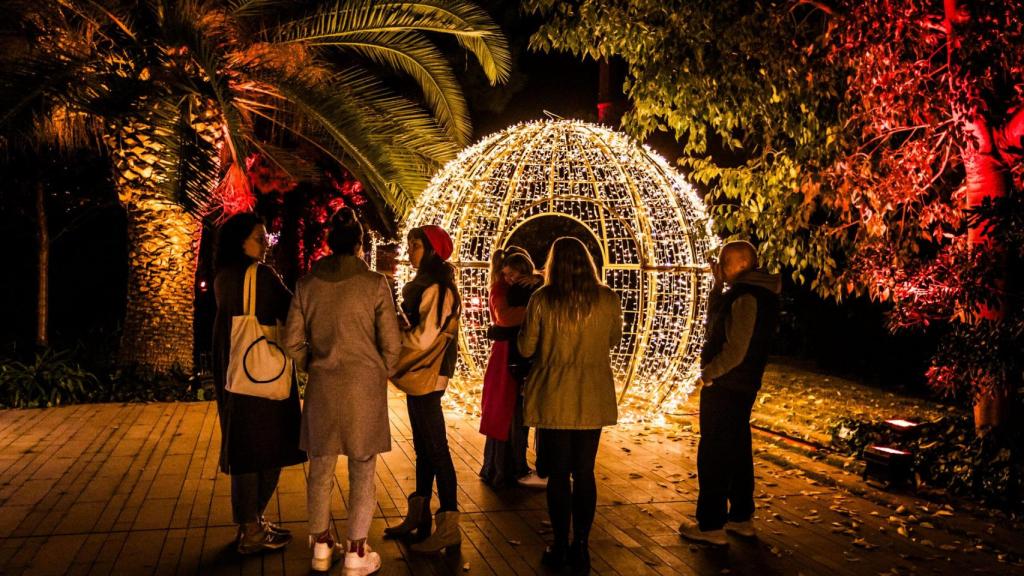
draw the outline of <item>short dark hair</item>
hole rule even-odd
[[[252,233],[256,226],[265,224],[264,219],[252,212],[242,212],[232,216],[225,221],[218,230],[214,261],[214,269],[219,271],[225,268],[242,265],[246,266],[252,263],[253,259],[245,254],[243,246],[245,241]]]
[[[344,207],[335,212],[331,219],[330,228],[327,239],[327,244],[333,254],[354,254],[359,245],[363,243],[364,232],[363,227],[355,211],[350,208]]]

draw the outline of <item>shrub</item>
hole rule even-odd
[[[899,446],[912,451],[914,472],[923,484],[1003,508],[1024,510],[1024,492],[1021,487],[1024,476],[1024,426],[1010,425],[995,429],[982,436],[976,434],[973,421],[969,416],[946,416],[936,421],[922,424],[903,434],[898,441]],[[890,430],[884,423],[845,418],[837,421],[831,428],[833,448],[844,454],[859,456],[868,444],[891,442]]]
[[[90,394],[99,384],[98,378],[74,360],[70,351],[57,351],[48,349],[36,354],[33,361],[25,363],[10,359],[0,359],[0,406],[9,407],[48,407],[88,401]]]
[[[190,374],[176,367],[166,374],[154,374],[142,371],[118,369],[110,365],[106,359],[88,346],[80,345],[73,349],[65,350],[47,349],[36,354],[31,361],[25,362],[9,358],[0,358],[0,408],[24,408],[47,407],[79,403],[108,402],[201,401],[214,399],[212,378]]]

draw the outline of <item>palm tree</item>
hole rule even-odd
[[[250,195],[245,174],[246,159],[258,151],[289,173],[299,165],[281,144],[301,142],[343,165],[366,185],[379,209],[388,207],[400,216],[408,210],[434,170],[467,142],[471,128],[464,98],[447,59],[432,37],[446,35],[475,56],[493,85],[507,78],[510,59],[505,39],[485,11],[463,0],[298,2],[290,0],[27,0],[8,5],[33,48],[5,71],[0,89],[0,128],[5,134],[57,105],[64,107],[110,151],[119,199],[127,214],[129,253],[128,299],[119,362],[161,373],[175,365],[191,370],[196,255],[202,220],[218,207],[245,204]],[[415,98],[395,88],[393,79],[411,78],[418,88]]]

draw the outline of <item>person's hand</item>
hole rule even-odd
[[[713,385],[713,381],[704,381],[703,378],[699,377],[698,376],[697,385],[698,388],[709,387]]]

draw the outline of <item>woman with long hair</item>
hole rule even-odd
[[[384,275],[371,271],[362,257],[364,231],[354,211],[344,207],[333,216],[327,242],[332,254],[316,262],[310,273],[299,281],[288,317],[285,346],[298,365],[309,373],[303,412],[301,444],[310,457],[307,496],[313,571],[325,571],[344,554],[344,574],[354,576],[373,573],[381,567],[381,557],[366,543],[375,505],[375,464],[379,453],[391,451],[387,398],[387,378],[397,364],[401,348],[401,338],[390,285]],[[331,496],[339,454],[347,457],[349,485],[347,540],[343,549],[329,529]]]
[[[522,384],[525,366],[515,342],[526,311],[526,306],[532,293],[544,280],[535,271],[533,262],[524,250],[513,246],[505,250],[496,250],[492,256],[490,288],[488,302],[492,324],[487,335],[493,341],[482,389],[480,432],[486,436],[483,465],[480,471],[481,478],[492,487],[502,487],[520,484],[533,487],[544,487],[544,482],[531,473],[526,456],[529,429],[523,426],[522,402]]]
[[[408,497],[408,511],[402,523],[385,529],[385,537],[398,538],[414,537],[421,540],[410,547],[415,552],[433,553],[460,547],[461,541],[457,495],[457,477],[448,444],[441,399],[454,372],[458,354],[457,341],[449,341],[432,391],[422,395],[407,395],[407,407],[414,444],[416,488]],[[421,351],[431,349],[453,322],[457,323],[461,308],[461,302],[456,283],[454,266],[447,262],[453,251],[453,243],[447,232],[438,226],[428,225],[410,230],[407,237],[409,262],[417,271],[415,277],[403,287],[401,309],[405,324],[402,338],[403,350]],[[435,480],[440,503],[435,519],[437,529],[431,534],[430,501]]]
[[[545,284],[531,297],[518,339],[520,353],[535,360],[525,385],[524,423],[537,428],[538,442],[537,466],[540,473],[548,476],[547,501],[554,541],[543,554],[542,563],[558,570],[568,561],[576,573],[585,574],[591,569],[588,542],[596,506],[595,463],[602,427],[616,424],[617,409],[610,353],[622,336],[622,307],[616,294],[599,280],[593,259],[582,242],[576,238],[561,237],[552,244],[545,267]],[[572,528],[572,545],[569,539],[570,523]]]
[[[255,313],[261,325],[273,325],[286,319],[291,295],[274,270],[262,263],[268,250],[267,232],[263,221],[254,213],[240,213],[229,218],[219,229],[216,248],[214,290],[217,307],[214,325],[212,362],[221,435],[220,469],[231,476],[231,499],[234,522],[238,525],[237,550],[241,555],[283,548],[292,540],[290,532],[266,521],[264,512],[278,484],[281,468],[304,462],[307,458],[299,448],[300,407],[297,385],[293,382],[290,396],[285,400],[274,400],[232,393],[226,389],[231,340],[232,317],[244,314],[243,286],[247,269],[256,262],[256,300]]]

